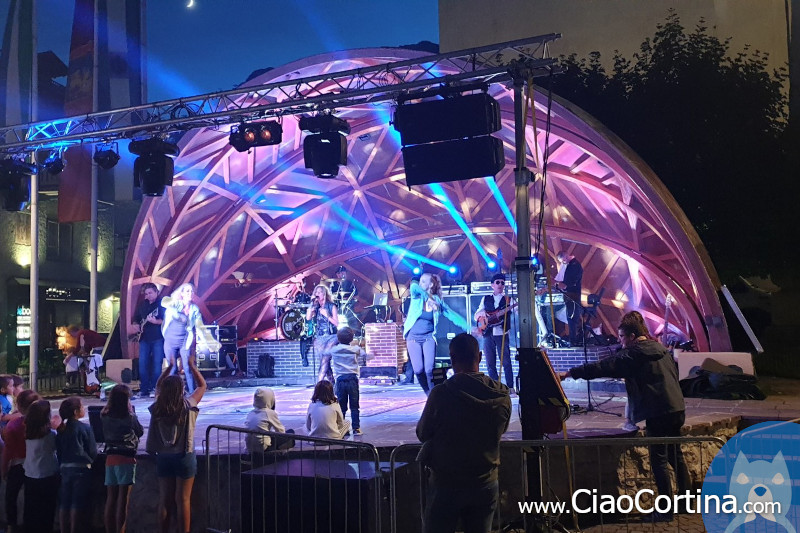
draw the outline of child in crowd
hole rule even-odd
[[[104,513],[104,522],[107,533],[115,532],[120,533],[125,531],[129,495],[135,481],[136,467],[136,456],[140,438],[143,434],[143,429],[135,413],[131,400],[131,390],[126,384],[117,384],[111,389],[107,404],[101,412],[101,418],[105,443],[106,462],[105,481],[107,488],[107,495]]]
[[[24,486],[25,491],[23,520],[26,533],[52,533],[60,483],[58,460],[56,454],[56,433],[51,427],[51,406],[49,401],[38,400],[31,404],[25,417],[26,454],[23,465],[25,477]]]
[[[337,334],[338,345],[331,349],[333,375],[335,379],[335,387],[334,391],[339,403],[343,416],[347,414],[348,401],[351,411],[353,435],[363,435],[360,426],[359,386],[360,364],[360,359],[369,359],[373,357],[359,347],[350,345],[355,337],[352,328],[344,327],[339,330]]]
[[[86,414],[80,398],[73,396],[64,400],[58,409],[62,420],[56,439],[57,455],[61,466],[60,519],[62,533],[87,531],[89,527],[91,495],[91,468],[97,455],[97,447],[93,432],[89,425],[80,421]]]
[[[307,413],[306,427],[309,436],[333,439],[341,439],[350,432],[350,423],[344,420],[341,408],[334,393],[333,386],[328,380],[321,380],[316,384]]]
[[[25,481],[25,474],[23,464],[26,456],[25,417],[31,404],[40,399],[39,395],[34,391],[26,390],[20,393],[17,398],[17,416],[8,423],[2,434],[5,445],[2,454],[2,476],[6,481],[5,504],[7,523],[7,533],[12,533],[23,530],[18,525],[18,497]]]
[[[248,430],[257,431],[265,431],[281,433],[294,433],[293,429],[286,431],[275,410],[275,398],[274,391],[266,386],[255,390],[253,402],[254,409],[248,413],[245,422],[245,426]],[[248,453],[262,453],[268,449],[272,443],[271,436],[265,435],[247,434],[245,441]],[[276,448],[287,449],[293,447],[293,440],[284,438],[283,442],[276,442]]]
[[[13,390],[13,380],[11,376],[7,375],[0,375],[0,430],[5,427],[8,422],[14,418],[10,415],[14,409],[12,400],[11,398]]]
[[[187,532],[191,531],[191,494],[197,470],[197,461],[194,449],[194,431],[199,410],[198,405],[207,389],[206,381],[198,369],[194,356],[188,356],[188,368],[184,371],[192,373],[196,387],[190,395],[185,396],[183,382],[179,375],[169,375],[174,372],[175,356],[168,359],[169,365],[163,372],[156,385],[156,400],[150,407],[151,418],[146,441],[146,451],[156,456],[157,475],[159,479],[159,524],[161,532],[170,531],[170,525],[174,517],[177,531]]]
[[[15,374],[10,376],[12,380],[11,399],[14,406],[14,410],[12,413],[17,410],[16,407],[16,402],[18,395],[24,390],[24,381],[22,377]]]

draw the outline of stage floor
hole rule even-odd
[[[350,438],[368,442],[380,448],[418,442],[414,431],[427,398],[418,385],[361,385],[361,415],[363,436]],[[759,383],[769,395],[765,401],[728,401],[687,398],[687,419],[684,431],[694,434],[709,434],[715,426],[735,424],[741,418],[752,420],[787,420],[800,418],[800,387],[797,381],[765,377]],[[196,448],[200,451],[207,426],[214,424],[242,426],[247,413],[252,409],[252,399],[256,386],[211,388],[201,402],[195,437]],[[592,391],[593,403],[610,414],[597,411],[584,414],[573,414],[567,422],[569,438],[629,436],[622,428],[626,397],[624,392]],[[296,433],[305,434],[305,414],[313,390],[305,386],[272,386],[276,396],[277,411],[286,428],[294,429]],[[566,393],[572,404],[584,407],[588,404],[585,383],[568,380],[564,384]],[[518,412],[518,398],[514,395],[512,421],[504,439],[511,440],[522,439]],[[153,399],[140,399],[133,402],[142,423],[146,429],[149,424],[148,408]],[[85,398],[87,405],[102,404],[99,400]],[[57,412],[58,401],[53,401],[53,408]]]

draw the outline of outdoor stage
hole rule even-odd
[[[764,401],[729,401],[687,398],[687,418],[683,433],[697,435],[733,434],[742,420],[786,420],[800,417],[800,398],[795,390],[796,381],[769,379],[767,383],[772,394]],[[364,436],[350,438],[370,443],[379,448],[389,448],[406,443],[417,443],[415,429],[425,403],[426,397],[418,385],[361,385],[361,420]],[[265,379],[213,380],[209,380],[209,390],[201,402],[195,437],[195,447],[200,454],[206,429],[211,424],[241,426],[252,407],[252,397],[257,385],[267,383]],[[607,437],[632,436],[622,428],[626,396],[620,382],[615,380],[595,380],[592,385],[606,389],[619,388],[619,392],[604,390],[592,391],[592,400],[610,414],[595,412],[583,414],[574,413],[567,422],[568,438]],[[276,409],[285,427],[305,435],[305,416],[312,392],[311,387],[271,385],[276,395]],[[563,385],[572,404],[585,408],[587,401],[585,381],[566,380]],[[507,441],[522,439],[518,407],[518,399],[515,395],[512,399],[513,412],[510,427],[504,437]],[[149,414],[147,407],[153,402],[152,398],[133,401],[144,428],[149,427]],[[140,451],[144,454],[144,439]],[[562,438],[560,434],[550,438]],[[97,399],[88,404],[99,403]]]

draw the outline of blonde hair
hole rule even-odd
[[[327,302],[333,302],[333,296],[328,286],[322,284],[315,286],[312,292],[312,298],[318,289],[322,289],[325,295],[326,301]]]

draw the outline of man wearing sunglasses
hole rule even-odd
[[[487,366],[488,374],[491,379],[499,381],[497,366],[497,360],[499,356],[504,371],[506,383],[512,393],[514,393],[514,380],[510,352],[510,340],[508,333],[512,321],[511,310],[515,305],[515,301],[505,295],[505,275],[497,273],[491,279],[492,294],[484,296],[474,316],[475,321],[479,324],[479,328],[484,324],[483,335],[483,349]]]

